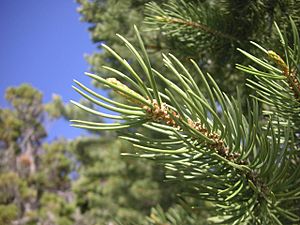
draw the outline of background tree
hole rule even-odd
[[[73,209],[71,205],[70,184],[69,174],[72,169],[72,163],[67,154],[68,150],[68,142],[63,140],[59,140],[50,144],[43,143],[44,139],[47,135],[44,127],[47,117],[45,106],[42,102],[42,94],[38,91],[26,83],[18,87],[8,88],[6,92],[6,98],[11,105],[11,108],[0,110],[0,147],[1,160],[0,175],[1,179],[0,184],[0,204],[1,209],[0,224],[72,224],[72,220],[71,216]]]
[[[128,224],[142,224],[145,218],[150,212],[151,207],[159,204],[166,210],[173,202],[175,195],[174,187],[160,182],[163,178],[160,167],[154,167],[150,161],[138,161],[130,159],[125,160],[121,158],[120,153],[129,150],[130,146],[126,143],[114,140],[114,135],[107,135],[103,132],[93,132],[90,136],[79,137],[74,140],[59,139],[49,143],[44,140],[47,136],[45,125],[55,118],[67,118],[71,117],[79,119],[86,117],[101,122],[98,116],[91,116],[68,105],[64,105],[60,97],[55,95],[50,103],[42,104],[42,93],[28,85],[24,84],[19,87],[7,88],[6,96],[12,108],[0,109],[0,140],[1,147],[0,176],[1,180],[0,185],[0,224],[41,224],[45,225],[58,224],[116,224],[116,220]],[[86,107],[93,107],[90,103],[83,101]]]
[[[72,189],[78,211],[76,215],[76,224],[115,224],[119,221],[125,224],[143,224],[152,207],[158,204],[164,209],[166,209],[173,205],[179,185],[174,187],[172,184],[162,182],[164,176],[161,166],[156,165],[146,160],[138,161],[128,158],[121,157],[120,153],[131,151],[132,146],[123,141],[116,140],[116,135],[103,131],[91,131],[92,136],[81,137],[77,138],[71,142],[71,151],[76,163],[76,171],[78,178],[73,182]],[[58,117],[62,116],[67,119],[74,118],[80,120],[87,118],[100,123],[104,123],[100,116],[105,114],[93,115],[72,106],[63,104],[60,96],[54,96],[53,101],[47,105],[47,110],[53,116]],[[79,104],[97,111],[97,107],[82,99]]]
[[[82,213],[82,218],[78,224],[115,224],[116,221],[121,221],[125,224],[142,224],[146,215],[148,215],[151,207],[159,203],[165,207],[170,204],[170,194],[163,193],[166,189],[165,184],[159,182],[163,175],[148,162],[142,161],[138,162],[134,160],[121,158],[120,152],[129,150],[130,146],[126,143],[106,138],[88,138],[84,140],[79,140],[74,144],[77,157],[81,164],[78,171],[80,175],[74,186],[74,192],[77,198],[77,203]],[[168,190],[173,190],[170,186]]]

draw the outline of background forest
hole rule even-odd
[[[87,136],[79,136],[71,140],[63,137],[52,141],[47,140],[47,125],[50,121],[61,120],[92,121],[99,124],[108,123],[118,119],[123,112],[134,111],[123,96],[94,81],[91,92],[100,99],[127,109],[108,116],[106,111],[90,114],[90,110],[100,110],[79,88],[73,88],[85,98],[75,100],[81,104],[80,108],[64,103],[61,96],[53,95],[53,99],[45,104],[43,100],[43,90],[38,90],[28,84],[8,88],[4,94],[9,107],[0,107],[0,225],[12,224],[19,225],[66,225],[70,224],[91,225],[143,224],[148,225],[195,224],[232,224],[235,220],[224,222],[208,218],[216,214],[211,209],[213,205],[208,198],[195,194],[193,182],[188,183],[183,179],[168,180],[165,167],[175,171],[171,159],[153,157],[145,154],[143,158],[127,157],[136,154],[136,148],[128,141],[117,138],[117,132],[106,129],[90,129]],[[261,45],[268,49],[274,49],[283,55],[284,49],[281,44],[277,26],[284,32],[286,40],[297,39],[294,31],[300,28],[300,5],[297,1],[269,0],[246,1],[228,0],[191,0],[187,1],[175,0],[154,1],[140,0],[77,0],[78,6],[77,10],[82,22],[88,24],[88,31],[92,41],[99,49],[86,57],[91,72],[107,78],[114,74],[122,75],[118,70],[124,65],[109,48],[122,55],[135,70],[137,74],[144,74],[144,69],[127,42],[138,43],[134,26],[138,27],[143,39],[145,48],[152,66],[163,74],[170,74],[168,66],[163,65],[162,54],[172,53],[183,63],[176,66],[188,64],[191,58],[205,73],[210,73],[216,84],[211,81],[207,83],[200,76],[196,77],[193,85],[198,87],[206,95],[212,96],[208,87],[216,85],[229,96],[238,97],[240,105],[238,110],[246,112],[250,103],[244,100],[253,94],[261,87],[245,80],[249,77],[244,72],[259,74],[253,67],[246,67],[255,60],[245,52],[261,56]],[[290,95],[298,100],[293,104],[295,111],[291,121],[295,142],[291,148],[296,152],[290,167],[284,168],[287,176],[295,169],[294,184],[299,184],[299,137],[299,97]],[[276,219],[258,221],[257,224],[282,224],[299,224],[299,187],[293,194],[293,201],[288,207],[295,206],[293,212],[284,212]],[[141,134],[160,139],[161,134],[150,129]],[[181,76],[172,75],[167,78],[173,83],[183,83]],[[216,106],[216,113],[210,110],[210,117],[222,115],[222,106]],[[156,84],[158,89],[162,90],[168,87],[168,83],[160,81]],[[257,106],[257,111],[261,112],[262,108],[273,109],[264,98],[265,105]],[[75,84],[84,90],[88,90],[84,85],[75,80]],[[124,79],[129,88],[134,88],[134,83]],[[223,153],[235,160],[238,155]],[[265,115],[252,129],[264,122]],[[180,97],[176,96],[173,101],[182,103]],[[289,85],[293,92],[299,87]],[[134,137],[127,136],[127,140],[132,141]],[[165,159],[170,160],[170,164],[166,166]],[[141,76],[142,81],[146,80],[146,76]],[[279,58],[272,61],[278,64]],[[103,97],[96,93],[105,93]],[[168,64],[168,57],[164,62]],[[85,111],[79,108],[90,109]]]

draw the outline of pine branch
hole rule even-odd
[[[186,43],[189,45],[197,46],[198,50],[200,46],[196,45],[204,45],[207,38],[213,39],[217,38],[219,41],[223,39],[227,41],[234,42],[238,41],[238,39],[224,30],[225,27],[220,27],[217,22],[213,24],[211,23],[212,19],[207,15],[214,17],[216,13],[214,9],[212,9],[204,4],[188,2],[179,0],[177,1],[171,1],[161,7],[157,4],[153,2],[146,4],[146,13],[145,24],[147,24],[150,29],[161,29],[167,36],[171,36],[176,38],[182,43]]]
[[[130,76],[114,69],[109,69],[120,79],[125,79],[135,88],[130,88],[115,78],[105,79],[99,76],[87,73],[88,76],[111,88],[128,101],[130,109],[122,105],[110,101],[115,107],[99,102],[88,94],[96,95],[88,89],[84,90],[89,94],[79,91],[82,96],[104,108],[120,113],[120,115],[104,114],[109,118],[121,120],[121,122],[106,124],[87,121],[73,121],[73,126],[90,129],[126,131],[120,137],[131,142],[139,151],[135,154],[127,154],[128,156],[149,158],[163,164],[168,171],[167,178],[179,182],[186,182],[186,190],[182,195],[192,196],[199,200],[211,201],[215,210],[212,214],[216,216],[209,219],[214,223],[231,224],[237,224],[242,222],[268,224],[280,223],[287,220],[294,222],[299,222],[299,215],[293,212],[291,202],[297,201],[300,183],[299,179],[291,183],[291,179],[299,177],[300,169],[294,169],[298,161],[298,147],[292,141],[294,135],[292,125],[280,126],[280,121],[271,119],[262,126],[257,103],[249,104],[249,115],[242,114],[241,99],[230,98],[220,90],[217,84],[209,74],[204,75],[196,63],[191,59],[191,65],[203,86],[204,91],[200,90],[189,70],[173,54],[163,55],[163,62],[168,70],[168,74],[162,74],[151,67],[140,36],[136,28],[139,46],[142,54],[130,43],[125,38],[119,37],[137,59],[147,80],[141,81],[142,74],[137,74],[128,62],[106,45],[106,49],[125,67]],[[250,55],[257,62],[272,71],[272,73],[261,73],[249,66],[248,71],[259,74],[268,82],[267,78],[286,79],[282,71]],[[164,82],[166,87],[164,93],[158,90],[156,84],[157,80]],[[142,128],[154,131],[157,138],[145,135]],[[94,114],[102,115],[95,110],[76,104],[80,108]],[[169,80],[167,76],[174,76],[179,80],[176,84]],[[284,203],[286,197],[291,199]],[[84,86],[77,82],[79,86]]]
[[[214,29],[206,25],[199,22],[197,22],[181,19],[177,18],[156,16],[155,18],[157,19],[156,23],[163,22],[163,23],[165,22],[171,24],[181,24],[187,27],[195,28],[205,32],[211,34],[215,36],[218,36],[222,38],[228,39],[232,41],[238,41],[238,39],[230,35]]]
[[[237,68],[247,73],[254,75],[258,82],[255,82],[248,78],[248,86],[252,88],[257,92],[258,96],[254,96],[262,102],[270,106],[270,110],[264,112],[268,115],[272,115],[283,121],[287,125],[287,121],[291,121],[296,130],[300,129],[299,119],[300,107],[300,83],[299,66],[300,60],[299,53],[300,49],[299,40],[299,34],[293,21],[291,21],[291,25],[293,34],[293,42],[289,45],[285,34],[282,33],[276,24],[277,30],[281,39],[282,46],[285,53],[285,60],[272,50],[266,50],[261,46],[253,42],[251,43],[264,52],[270,60],[261,60],[254,56],[242,50],[239,51],[260,66],[260,68],[256,68],[252,66],[237,65]],[[271,65],[272,61],[275,65]]]
[[[284,61],[278,54],[271,50],[269,52],[268,50],[268,55],[275,63],[275,64],[279,66],[282,71],[283,74],[286,78],[290,89],[293,93],[294,96],[296,100],[300,101],[300,83],[297,77],[297,72],[295,68],[291,70],[290,70],[288,66]]]

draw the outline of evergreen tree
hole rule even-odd
[[[120,153],[129,150],[130,146],[126,143],[107,138],[91,138],[79,139],[74,143],[75,147],[75,153],[80,164],[79,171],[79,178],[74,185],[74,192],[81,214],[81,218],[76,222],[79,224],[116,224],[117,220],[125,224],[142,224],[145,217],[149,212],[152,207],[159,203],[164,207],[168,207],[169,202],[173,202],[168,199],[170,195],[163,192],[166,188],[166,184],[159,183],[163,174],[157,174],[158,170],[153,167],[151,163],[143,161],[138,161],[130,159],[125,160],[121,158]],[[173,190],[170,186],[168,190]]]
[[[42,94],[27,83],[15,88],[8,88],[6,92],[6,98],[12,106],[8,109],[0,108],[0,206],[1,210],[0,217],[0,225],[15,224],[21,225],[26,224],[72,224],[72,216],[73,211],[72,200],[70,192],[70,183],[69,174],[72,169],[72,163],[68,155],[68,142],[63,140],[59,140],[49,144],[43,143],[44,139],[47,135],[44,125],[47,119],[46,106],[42,102]]]
[[[147,158],[163,164],[168,172],[166,177],[176,183],[184,183],[185,185],[181,195],[207,201],[209,205],[193,205],[194,209],[202,210],[202,206],[210,215],[209,222],[216,224],[299,224],[299,184],[300,180],[299,157],[299,96],[300,92],[299,77],[300,49],[297,23],[291,20],[291,26],[283,33],[275,26],[279,45],[274,46],[273,51],[264,49],[260,44],[252,43],[257,49],[254,54],[260,51],[266,56],[256,57],[244,50],[239,51],[252,62],[252,66],[237,65],[239,69],[255,76],[256,82],[251,77],[247,83],[257,94],[247,102],[247,111],[243,112],[242,101],[238,93],[237,98],[231,97],[221,90],[210,74],[203,74],[197,62],[192,59],[189,66],[185,66],[172,54],[164,55],[162,60],[169,73],[163,73],[153,68],[138,30],[135,28],[136,36],[135,47],[123,37],[119,37],[139,64],[141,70],[136,71],[134,66],[129,63],[110,47],[104,48],[115,57],[127,72],[122,71],[121,67],[110,68],[117,70],[116,77],[107,79],[90,73],[85,74],[101,84],[112,89],[120,96],[126,99],[127,105],[110,99],[107,103],[98,101],[99,95],[80,83],[76,82],[87,94],[82,95],[97,105],[118,113],[117,119],[113,114],[106,115],[116,120],[112,123],[101,123],[83,120],[73,120],[73,126],[93,130],[113,130],[122,131],[119,135],[133,144],[137,153],[128,153],[127,156]],[[162,212],[161,219],[155,220],[155,215],[160,215],[154,211],[149,221],[155,225],[161,222],[177,222],[169,213],[166,221]],[[98,112],[74,102],[76,106],[92,114],[97,114]],[[156,79],[166,84],[165,90],[159,90]],[[126,85],[116,79],[123,78],[131,85]],[[170,23],[169,18],[156,18],[163,22]],[[169,80],[172,76],[177,78],[177,84]],[[194,78],[195,75],[202,85],[198,86]],[[146,130],[154,131],[155,137]],[[193,224],[193,215],[188,223]],[[282,52],[283,58],[276,52]],[[170,11],[177,11],[174,6]],[[260,108],[266,109],[262,113]]]
[[[63,117],[67,118],[74,117],[78,119],[88,118],[101,123],[99,116],[89,115],[83,111],[75,109],[69,105],[64,105],[60,97],[55,94],[51,103],[43,104],[41,93],[29,85],[22,85],[18,88],[7,88],[6,97],[13,107],[0,110],[0,140],[1,147],[0,178],[0,224],[27,224],[41,224],[45,225],[58,224],[115,224],[117,220],[127,224],[143,224],[145,216],[149,215],[151,207],[159,204],[165,209],[173,203],[176,191],[174,187],[160,182],[163,176],[162,170],[159,166],[154,167],[150,161],[138,161],[131,159],[121,159],[120,153],[129,150],[130,146],[126,143],[114,140],[114,135],[108,135],[94,131],[92,136],[79,137],[74,140],[68,141],[61,139],[48,143],[44,141],[46,134],[45,125],[50,119]],[[84,101],[80,102],[87,107],[94,107],[89,103]]]

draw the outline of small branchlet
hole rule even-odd
[[[117,90],[114,90],[119,94],[124,97],[129,101],[137,105],[143,109],[151,120],[157,122],[162,122],[179,130],[183,130],[180,126],[174,119],[175,118],[180,119],[184,119],[175,111],[171,110],[164,101],[160,106],[155,98],[152,100],[148,99],[147,101],[150,105],[145,105],[137,101],[125,93]],[[230,153],[228,147],[226,147],[224,142],[218,134],[214,132],[209,132],[202,123],[198,121],[196,122],[189,118],[187,118],[187,122],[189,126],[196,130],[214,142],[212,143],[206,143],[207,148],[216,150],[217,153],[228,160],[233,162],[237,164],[245,165],[247,161],[240,160],[240,153]],[[113,84],[117,85],[128,92],[134,95],[137,95],[142,98],[142,96],[137,93],[121,82],[114,78],[109,78],[106,80]]]
[[[279,55],[275,52],[271,50],[269,50],[268,53],[268,55],[273,62],[278,66],[279,66],[282,71],[283,75],[287,78],[287,81],[291,91],[293,92],[295,98],[299,101],[300,101],[300,83],[296,75],[296,70],[294,69],[290,70],[289,67]]]
[[[155,19],[159,22],[171,24],[179,24],[188,27],[201,30],[212,35],[221,37],[222,38],[228,39],[232,41],[238,41],[236,38],[228,34],[221,32],[210,27],[202,23],[188,20],[166,16],[156,16]]]
[[[225,146],[224,142],[217,133],[212,132],[210,133],[204,126],[201,122],[194,122],[192,119],[188,118],[187,121],[190,127],[191,127],[195,129],[199,132],[213,141],[213,143],[207,143],[207,147],[210,149],[214,149],[221,156],[235,163],[242,164],[246,164],[246,162],[237,159],[241,156],[240,155],[239,153],[230,153],[228,147]],[[176,122],[173,118],[175,117],[179,119],[182,119],[177,112],[173,111],[170,110],[166,103],[162,103],[162,104],[163,105],[159,106],[156,99],[155,98],[152,102],[149,100],[147,100],[151,103],[152,107],[147,106],[143,106],[143,108],[147,113],[152,120],[158,122],[163,122],[168,125],[177,128],[178,130],[182,130],[182,128]]]

